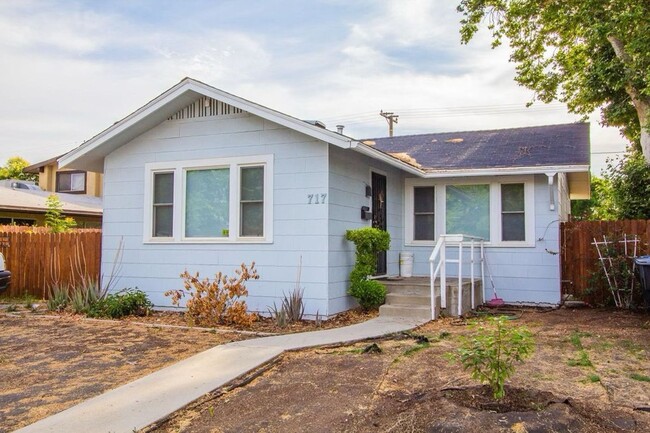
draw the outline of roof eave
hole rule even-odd
[[[18,206],[6,205],[1,205],[0,208],[4,210],[16,212],[36,213],[40,214],[45,213],[48,209],[44,207]],[[104,215],[102,210],[95,211],[89,210],[73,210],[62,208],[61,212],[67,216],[98,216],[100,217]]]
[[[449,170],[440,170],[425,172],[422,177],[427,178],[438,178],[464,176],[488,176],[511,175],[549,174],[552,173],[566,173],[589,172],[590,165],[552,165],[550,166],[538,166],[516,167],[490,168],[457,169]]]
[[[425,173],[419,168],[409,164],[384,152],[380,151],[360,142],[354,141],[351,147],[356,151],[372,158],[379,160],[409,173],[422,177]]]
[[[136,136],[163,121],[184,106],[189,104],[201,96],[207,96],[243,110],[247,112],[312,137],[343,148],[350,148],[352,139],[340,134],[319,127],[220,90],[190,78],[186,78],[179,83],[126,117],[87,141],[77,148],[58,159],[59,167],[73,166],[103,173],[103,158],[109,153],[132,139]],[[99,148],[110,143],[109,148],[101,152]]]

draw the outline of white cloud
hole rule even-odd
[[[369,2],[368,11],[340,23],[325,44],[306,32],[303,38],[266,30],[262,21],[270,18],[251,16],[260,20],[260,25],[248,31],[205,26],[184,30],[182,26],[154,25],[112,13],[89,10],[70,3],[0,2],[0,56],[5,66],[0,71],[0,162],[17,153],[33,162],[50,157],[74,147],[158,95],[187,75],[267,106],[304,119],[329,119],[347,124],[346,133],[361,137],[385,135],[386,121],[378,115],[380,109],[402,112],[396,133],[495,128],[575,121],[576,117],[555,109],[522,110],[533,94],[513,83],[514,66],[508,63],[508,47],[490,50],[489,34],[484,30],[467,46],[460,45],[459,20],[453,2],[417,0],[407,2]],[[439,110],[477,105],[494,107],[492,113],[477,113],[442,117]],[[599,143],[600,131],[595,129],[591,141]],[[319,21],[308,23],[318,29]]]

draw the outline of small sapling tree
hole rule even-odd
[[[465,370],[469,370],[472,378],[488,384],[492,388],[494,399],[502,399],[505,395],[504,383],[515,371],[515,364],[520,363],[533,354],[534,344],[531,333],[525,326],[512,326],[504,316],[489,318],[484,322],[476,322],[471,325],[474,332],[469,336],[462,337],[461,346],[456,352],[451,354],[452,359],[459,361]]]

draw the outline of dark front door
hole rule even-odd
[[[386,176],[372,172],[372,226],[385,231],[387,230],[386,212]],[[387,263],[386,252],[379,252],[377,259],[377,275],[383,275],[387,273]]]

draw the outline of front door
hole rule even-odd
[[[372,227],[387,231],[386,210],[386,176],[373,172],[372,173]],[[387,272],[387,256],[386,252],[379,252],[377,259],[377,271],[376,275],[385,275]]]

